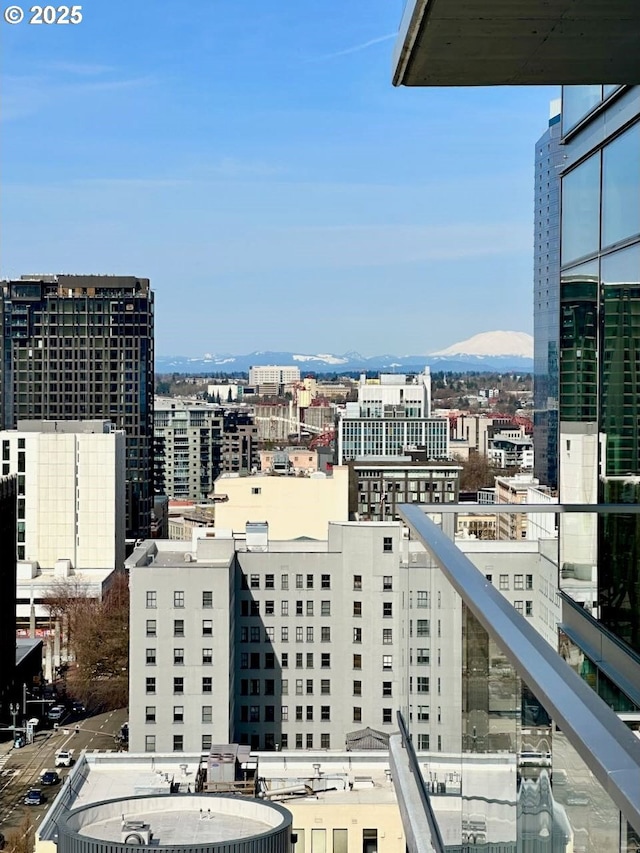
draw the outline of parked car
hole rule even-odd
[[[37,788],[34,788],[29,790],[24,799],[24,804],[30,806],[39,806],[45,802],[45,798],[41,790]]]
[[[61,750],[56,754],[55,759],[55,767],[70,767],[73,762],[73,758],[72,753],[68,750]]]
[[[50,770],[46,770],[42,773],[40,781],[43,786],[50,786],[58,784],[61,780],[59,774],[55,771]]]
[[[83,703],[78,701],[73,701],[71,708],[71,713],[75,716],[80,716],[86,713],[86,708]]]

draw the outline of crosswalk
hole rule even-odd
[[[1,769],[5,766],[9,759],[9,755],[7,752],[7,754],[0,756],[0,769]]]
[[[22,772],[20,769],[0,769],[0,777],[14,777],[18,775]]]

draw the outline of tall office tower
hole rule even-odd
[[[562,127],[565,168],[562,175],[560,393],[560,503],[635,504],[640,503],[640,193],[640,86],[569,86],[563,89]],[[601,625],[640,654],[640,515],[632,514],[564,515],[561,527],[561,571],[563,588],[598,619]],[[588,618],[579,619],[573,614],[573,638],[581,648],[600,647],[603,641]],[[616,681],[620,673],[613,664],[606,678]]]
[[[9,705],[16,697],[13,692],[16,661],[16,581],[15,560],[16,538],[16,477],[3,475],[0,479],[0,718],[5,725],[10,721]]]
[[[88,275],[33,275],[3,283],[2,315],[3,353],[0,368],[0,423],[6,429],[15,428],[18,419],[77,420],[107,418],[126,433],[127,452],[126,469],[127,536],[133,538],[148,537],[153,496],[153,341],[154,319],[153,296],[148,280],[134,277]]]
[[[536,144],[535,173],[534,348],[534,472],[539,482],[557,489],[558,439],[558,373],[559,317],[560,241],[560,168],[563,162],[563,153],[560,144],[560,99],[551,102],[548,129]]]

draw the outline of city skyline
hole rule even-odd
[[[393,90],[390,84],[391,51],[402,10],[375,3],[283,5],[276,12],[254,7],[249,17],[237,8],[194,2],[180,21],[168,3],[156,3],[154,16],[119,2],[94,2],[77,27],[4,26],[3,277],[42,272],[132,273],[152,279],[157,295],[157,352],[161,354],[256,350],[277,346],[298,351],[370,351],[375,337],[384,351],[425,352],[494,327],[532,330],[533,181],[529,141],[537,137],[556,89]],[[404,291],[389,329],[388,292]],[[415,163],[429,164],[417,184]],[[231,293],[252,309],[239,313]],[[325,322],[316,323],[326,303],[332,303]],[[228,319],[242,316],[242,330]]]

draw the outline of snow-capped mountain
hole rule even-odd
[[[494,331],[478,334],[466,340],[454,344],[444,349],[430,354],[434,356],[470,355],[476,357],[497,356],[501,357],[510,356],[533,359],[533,336],[525,332],[503,331]]]
[[[435,370],[453,372],[475,371],[482,372],[493,371],[508,372],[512,371],[531,372],[533,365],[533,339],[529,334],[517,332],[491,332],[481,334],[430,355],[405,355],[385,354],[367,357],[357,352],[308,354],[277,351],[260,351],[242,355],[206,353],[203,357],[157,356],[155,367],[157,373],[173,373],[207,374],[220,372],[233,373],[247,373],[251,366],[266,365],[298,366],[304,376],[305,372],[338,373],[367,371],[408,372],[417,372],[428,366]]]

